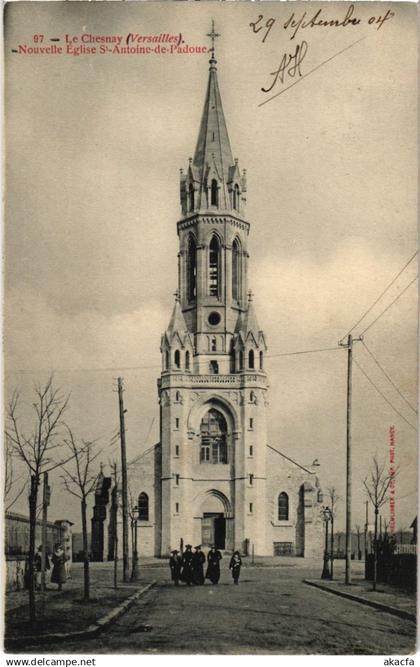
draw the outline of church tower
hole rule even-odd
[[[267,350],[264,334],[258,325],[251,293],[248,289],[248,241],[251,223],[246,219],[246,170],[240,171],[238,160],[233,157],[219,89],[214,44],[216,34],[213,27],[208,84],[194,156],[180,176],[181,216],[177,224],[179,242],[178,265],[178,284],[172,316],[161,341],[162,373],[158,383],[161,427],[161,554],[165,555],[173,548],[179,548],[180,540],[185,543],[208,545],[215,544],[219,549],[248,551],[253,543],[256,554],[266,554],[266,432],[267,378],[264,368],[264,358]]]

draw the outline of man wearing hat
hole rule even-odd
[[[192,564],[193,568],[193,580],[194,584],[199,585],[203,585],[205,581],[204,576],[203,566],[205,562],[205,557],[201,549],[201,545],[196,545],[198,546],[194,547],[195,551],[193,555],[193,560]]]
[[[179,554],[178,550],[175,549],[171,551],[171,556],[169,560],[169,564],[171,572],[171,578],[174,582],[175,586],[179,586],[179,580],[181,576],[181,572],[182,560]]]
[[[182,565],[181,580],[185,582],[189,587],[193,582],[193,560],[192,545],[187,544],[181,560]]]

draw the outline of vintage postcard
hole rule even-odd
[[[417,4],[408,2],[57,2],[10,2],[4,5],[5,101],[4,444],[4,645],[6,654],[77,654],[76,665],[95,665],[96,655],[164,654],[385,656],[384,664],[413,664],[416,644],[417,482],[417,197]]]

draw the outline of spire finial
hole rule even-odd
[[[253,293],[251,289],[249,289],[248,292],[248,303],[251,303],[253,299]]]
[[[104,466],[102,462],[100,462],[100,474],[103,475],[103,470]]]
[[[211,55],[210,64],[213,65],[216,63],[215,54],[215,39],[220,36],[220,34],[215,32],[214,19],[212,19],[212,28],[211,32],[206,35],[207,36],[211,38],[212,43],[211,50],[210,48]]]
[[[176,302],[180,302],[180,296],[179,289],[176,289],[175,293],[174,291],[175,300]]]

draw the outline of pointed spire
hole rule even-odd
[[[256,315],[252,300],[252,294],[251,290],[248,294],[248,308],[238,319],[236,330],[241,332],[245,337],[251,331],[257,339],[260,329]]]
[[[215,32],[213,21],[212,30],[208,35],[212,40],[211,53],[208,84],[199,132],[193,162],[193,166],[196,180],[202,184],[208,168],[216,170],[221,192],[220,208],[228,208],[229,199],[226,185],[229,180],[229,171],[235,164],[233,158],[218,84],[216,62],[214,48],[214,39],[219,35]]]
[[[167,330],[168,337],[170,337],[176,332],[181,335],[188,331],[187,326],[181,309],[179,292],[180,291],[176,290],[175,295],[175,303]]]

